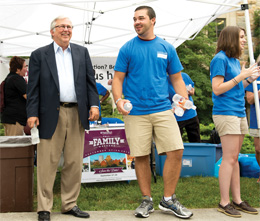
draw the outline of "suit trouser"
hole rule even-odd
[[[53,187],[56,175],[58,164],[63,150],[64,156],[64,164],[61,173],[61,196],[62,206],[61,211],[65,212],[71,209],[76,205],[76,201],[80,192],[82,168],[83,161],[84,139],[85,131],[80,122],[77,106],[68,108],[60,107],[58,123],[56,129],[51,139],[40,139],[40,142],[37,147],[37,194],[38,206],[37,211],[51,211],[53,204]]]

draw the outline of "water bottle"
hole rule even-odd
[[[173,102],[176,103],[181,103],[185,100],[184,97],[180,96],[182,95],[176,94],[175,94],[172,99]]]
[[[195,105],[193,105],[192,101],[188,100],[187,100],[185,101],[185,99],[185,98],[178,94],[175,94],[172,99],[174,103],[178,104],[182,104],[184,101],[186,102],[184,103],[183,107],[186,109],[194,109],[195,111],[196,107]]]
[[[192,85],[190,84],[188,85],[186,85],[187,92],[188,90],[189,92],[192,88]]]
[[[125,103],[124,106],[123,106],[126,111],[131,111],[133,106],[132,105],[129,101],[128,103]]]
[[[39,132],[35,124],[33,128],[31,128],[31,136],[32,144],[34,145],[40,143],[39,134]]]
[[[180,117],[182,117],[184,113],[184,111],[181,107],[176,104],[178,103],[173,102],[172,105],[173,110],[176,115]]]
[[[102,117],[100,115],[97,121],[97,125],[102,125]]]
[[[194,109],[195,111],[196,107],[195,104],[194,106],[192,102],[193,101],[187,100],[186,101],[184,105],[183,105],[185,109]]]

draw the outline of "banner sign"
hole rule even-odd
[[[92,64],[93,68],[95,71],[95,76],[96,82],[98,82],[102,84],[107,90],[111,90],[111,85],[108,84],[108,81],[113,79],[114,73],[114,66],[116,62],[116,57],[91,57]]]
[[[111,130],[99,130],[86,132],[85,137],[84,157],[87,157],[94,154],[105,152],[118,152],[126,154],[130,154],[128,145],[126,140],[125,133],[124,129],[112,129],[114,130],[109,129]]]
[[[134,165],[134,158],[129,155],[130,153],[125,134],[125,131],[123,127],[117,128],[102,127],[98,128],[92,128],[88,131],[85,132],[85,142],[83,159],[82,176],[82,183],[102,182],[115,181],[132,180],[136,180]]]
[[[111,85],[108,84],[108,81],[113,79],[114,73],[114,68],[116,61],[116,57],[91,57],[92,66],[95,71],[95,76],[96,82],[98,82],[102,84],[107,90],[111,90]],[[1,72],[0,78],[0,82],[5,79],[9,72],[9,63],[11,58],[6,58],[0,57],[0,74]],[[26,60],[26,64],[29,64],[29,59],[24,59]],[[28,72],[26,76],[28,79]]]

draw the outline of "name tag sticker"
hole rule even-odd
[[[158,59],[159,58],[167,59],[167,54],[166,53],[158,52],[157,55]]]

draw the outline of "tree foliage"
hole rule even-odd
[[[212,109],[213,105],[212,100],[212,89],[210,79],[210,72],[209,68],[211,60],[214,57],[216,44],[214,43],[215,38],[214,29],[215,25],[216,24],[212,23],[207,26],[198,34],[194,40],[184,42],[182,45],[177,48],[178,55],[184,68],[183,72],[187,73],[191,78],[194,82],[195,86],[195,94],[193,97],[194,103],[197,107],[198,116],[201,123],[208,124],[212,122]]]
[[[257,39],[256,47],[255,49],[254,56],[256,60],[260,53],[260,10],[256,10],[254,13],[254,27],[255,25],[254,33],[254,37],[258,38]]]

